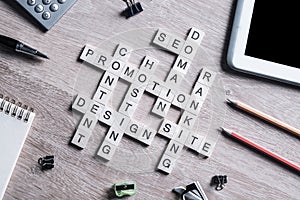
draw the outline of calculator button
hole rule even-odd
[[[29,0],[27,1],[28,5],[32,6],[36,4],[36,0]]]
[[[51,15],[50,12],[47,11],[43,13],[42,16],[44,20],[46,20],[50,19]]]
[[[52,12],[56,12],[58,10],[59,6],[58,4],[54,3],[52,5],[51,3],[50,9]]]
[[[35,6],[35,10],[37,13],[41,13],[44,9],[43,5],[39,4]]]
[[[68,0],[58,0],[59,3],[62,4],[66,2]]]
[[[43,0],[43,4],[47,5],[51,3],[51,0]]]

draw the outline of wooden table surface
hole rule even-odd
[[[300,95],[299,88],[284,84],[235,72],[228,70],[224,60],[235,3],[230,0],[207,0],[187,1],[165,0],[160,1],[150,0],[141,1],[145,11],[127,20],[118,14],[127,6],[122,1],[100,0],[102,1],[79,0],[53,28],[47,32],[42,31],[33,19],[18,7],[14,1],[2,0],[0,4],[0,34],[11,36],[37,48],[49,56],[50,60],[35,59],[7,50],[1,46],[0,51],[0,92],[34,107],[37,114],[14,171],[4,197],[5,200],[16,199],[115,199],[111,188],[114,183],[124,180],[136,180],[138,190],[136,195],[124,199],[179,199],[171,192],[174,187],[186,185],[193,181],[200,182],[209,199],[286,199],[300,199],[300,182],[299,175],[275,162],[227,138],[220,136],[212,156],[206,160],[191,152],[186,150],[180,158],[171,174],[166,175],[155,169],[168,141],[161,137],[156,137],[151,147],[146,147],[128,138],[123,139],[115,156],[122,160],[114,159],[106,164],[94,157],[108,128],[98,125],[94,131],[93,136],[84,150],[80,151],[68,144],[73,135],[80,117],[69,109],[74,97],[81,86],[98,83],[85,76],[84,69],[93,75],[93,69],[77,61],[84,44],[97,45],[105,40],[113,43],[126,42],[127,38],[125,31],[132,33],[142,30],[150,32],[159,28],[164,28],[170,32],[185,35],[191,27],[199,28],[206,33],[202,45],[218,73],[225,96],[240,100],[293,126],[300,129]],[[220,112],[226,113],[220,116],[220,123],[211,131],[216,132],[221,125],[234,130],[258,143],[300,165],[299,138],[225,105],[224,101],[220,101]],[[55,155],[55,168],[49,171],[41,171],[37,163],[38,158],[47,155]],[[215,175],[228,175],[228,182],[222,191],[216,191],[214,187],[209,185],[211,178]],[[171,67],[173,55],[157,50],[157,56]],[[138,37],[133,41],[147,43],[149,38]],[[79,83],[79,77],[86,77],[85,82]],[[201,66],[193,66],[198,71]],[[132,40],[128,34],[128,42]]]

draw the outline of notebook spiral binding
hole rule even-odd
[[[28,106],[27,105],[23,105],[23,107],[21,102],[18,102],[16,105],[16,101],[13,99],[8,98],[10,97],[4,97],[3,94],[0,94],[0,102],[1,100],[0,108],[0,112],[2,112],[13,117],[17,118],[18,120],[22,120],[22,118],[24,122],[28,122],[30,116],[34,111],[34,109],[32,108],[28,108]]]

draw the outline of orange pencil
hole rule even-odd
[[[268,122],[278,127],[296,135],[296,136],[300,137],[300,130],[297,129],[275,118],[260,111],[247,105],[243,103],[227,99],[227,103],[232,106],[240,109],[255,116]]]

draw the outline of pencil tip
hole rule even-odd
[[[217,130],[221,132],[225,131],[224,130],[224,128],[223,127],[219,127]]]
[[[232,102],[228,97],[226,100],[227,103],[231,104]]]
[[[230,130],[222,127],[220,127],[221,132],[229,134],[232,132]]]
[[[226,102],[227,104],[232,105],[236,105],[237,103],[237,102],[232,100],[228,98],[227,97]]]

